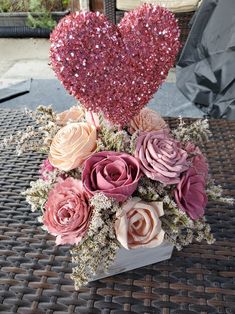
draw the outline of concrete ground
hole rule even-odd
[[[27,78],[42,79],[54,79],[55,77],[53,72],[48,65],[48,53],[50,45],[48,39],[22,39],[0,38],[0,79],[23,79]]]

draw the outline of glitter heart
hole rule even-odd
[[[133,11],[127,13],[118,26],[114,25],[102,14],[90,12],[77,12],[65,17],[57,26],[51,36],[50,58],[52,66],[58,78],[69,92],[75,97],[89,110],[96,112],[102,111],[107,119],[116,124],[125,125],[146,105],[166,77],[169,70],[173,65],[180,46],[179,39],[179,30],[174,15],[164,8],[146,4]]]

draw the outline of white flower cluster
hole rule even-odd
[[[90,203],[93,208],[93,213],[86,237],[82,244],[74,247],[71,251],[72,257],[72,261],[79,266],[73,267],[73,273],[71,277],[75,282],[75,288],[78,289],[82,286],[88,283],[94,274],[107,271],[109,267],[115,259],[116,253],[119,248],[119,244],[116,239],[114,228],[114,221],[117,210],[118,212],[119,206],[115,201],[101,193],[98,193],[91,198]]]
[[[209,129],[209,124],[207,119],[199,120],[197,120],[189,125],[186,125],[182,118],[180,118],[180,122],[178,127],[174,130],[172,132],[176,139],[180,141],[185,142],[191,141],[195,144],[198,143],[202,143],[203,141],[207,141],[208,139],[211,135],[211,133]]]

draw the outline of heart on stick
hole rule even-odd
[[[95,112],[102,111],[105,117],[114,124],[125,126],[146,105],[166,77],[169,70],[173,65],[180,46],[179,39],[179,29],[174,14],[162,7],[145,4],[137,9],[126,14],[118,26],[114,25],[103,14],[91,12],[76,12],[62,19],[51,35],[50,57],[52,66],[57,76],[68,92],[80,101],[86,109]]]

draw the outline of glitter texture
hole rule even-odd
[[[81,101],[86,108],[95,112],[102,111],[107,119],[114,124],[126,125],[148,102],[166,77],[169,70],[173,65],[180,46],[179,39],[179,29],[174,14],[164,8],[148,4],[144,4],[137,9],[126,14],[118,26],[113,25],[103,14],[91,12],[76,12],[62,19],[51,35],[51,42],[50,57],[52,66],[57,76],[69,93]]]

